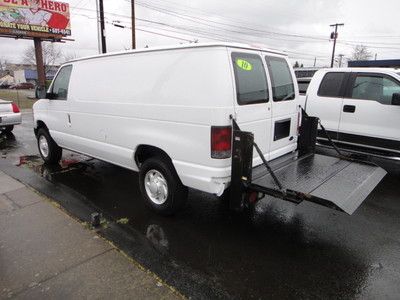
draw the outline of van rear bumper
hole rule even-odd
[[[185,186],[209,193],[219,196],[221,195],[229,184],[231,175],[231,167],[220,167],[220,168],[204,166],[180,161],[173,160],[174,166],[178,174],[180,179]]]

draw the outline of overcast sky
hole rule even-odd
[[[400,0],[386,0],[382,1],[370,0],[251,0],[233,0],[229,1],[207,0],[184,1],[172,0],[136,0],[137,48],[148,46],[169,45],[197,40],[201,42],[223,40],[262,45],[272,48],[287,51],[293,61],[297,60],[305,66],[312,66],[317,56],[317,66],[329,65],[332,48],[329,36],[332,29],[329,25],[335,23],[345,23],[344,27],[339,27],[339,36],[336,53],[349,58],[355,45],[362,44],[367,46],[373,55],[377,54],[378,59],[391,58],[400,59],[400,29],[399,22]],[[76,41],[59,44],[64,53],[78,57],[97,54],[98,48],[95,0],[69,0],[70,5],[72,37]],[[107,42],[107,51],[117,51],[127,49],[131,46],[131,34],[129,28],[118,28],[109,23],[116,22],[125,26],[130,26],[130,0],[104,0]],[[22,52],[34,42],[0,37],[0,58],[13,62],[21,62]],[[152,31],[166,36],[145,32],[140,30]]]

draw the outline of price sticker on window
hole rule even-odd
[[[237,59],[236,61],[236,65],[240,68],[246,71],[251,71],[253,67],[251,63],[243,59]]]

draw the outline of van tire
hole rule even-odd
[[[37,133],[37,137],[38,149],[41,156],[45,163],[50,164],[58,164],[61,159],[62,155],[62,148],[58,146],[54,140],[51,137],[48,131],[44,128],[40,128]],[[41,144],[41,142],[46,142],[47,144],[48,151],[46,152]]]
[[[7,125],[9,126],[5,126],[4,131],[6,133],[11,133],[13,131],[14,127],[14,125]]]
[[[188,188],[182,184],[171,162],[165,158],[157,157],[151,157],[143,163],[139,171],[139,184],[141,193],[147,206],[156,212],[162,215],[172,215],[181,209],[186,203],[188,195]],[[166,191],[166,195],[162,194]]]

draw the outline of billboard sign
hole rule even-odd
[[[43,0],[0,0],[0,34],[5,35],[17,36],[40,37],[48,38],[53,36],[55,37],[59,37],[71,35],[70,21],[69,4],[57,1]]]

